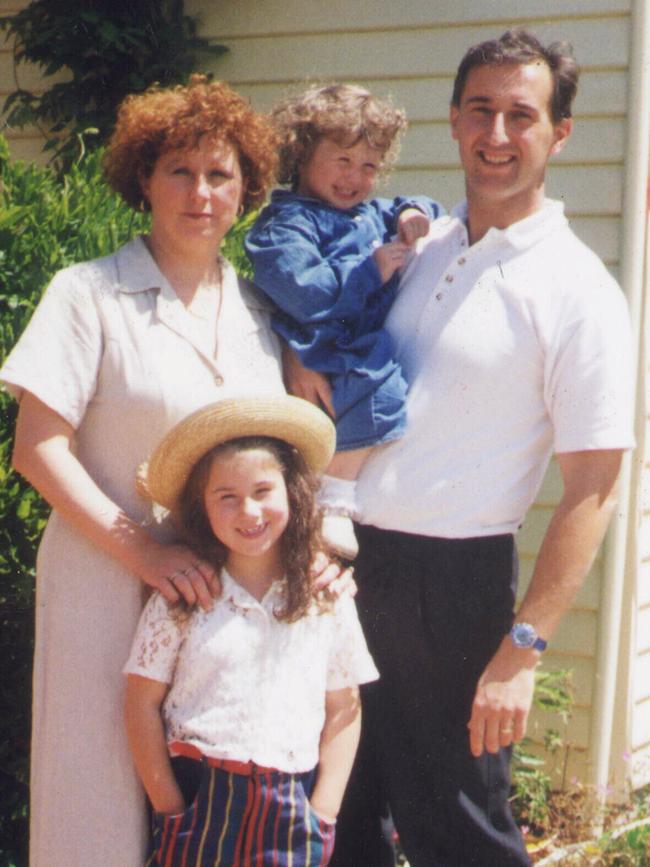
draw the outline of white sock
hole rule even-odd
[[[356,514],[356,480],[343,479],[328,475],[324,475],[321,480],[321,484],[317,496],[317,501],[326,513],[347,515],[354,518]]]

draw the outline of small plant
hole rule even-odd
[[[640,802],[635,794],[622,803],[602,804],[593,789],[579,785],[573,786],[565,793],[552,793],[552,819],[554,834],[552,842],[546,849],[533,855],[533,862],[540,867],[548,867],[559,864],[563,867],[650,867],[650,805],[647,798]],[[605,827],[605,832],[593,831]]]
[[[623,867],[623,865],[632,865],[632,867],[648,867],[650,863],[650,820],[645,823],[633,823],[632,826],[605,834],[599,842],[602,848],[604,863],[616,867]]]
[[[521,826],[526,826],[541,830],[547,827],[550,816],[550,805],[551,779],[546,770],[546,760],[532,750],[532,742],[530,738],[526,738],[513,746],[512,779],[513,790],[511,804],[515,818]],[[565,670],[555,671],[547,671],[537,668],[535,678],[535,688],[533,704],[544,711],[558,715],[566,725],[568,720],[572,703],[572,694],[570,688],[571,673]],[[564,740],[556,729],[548,728],[544,736],[544,748],[547,754],[554,755],[563,747],[567,748]]]
[[[568,867],[650,867],[650,789],[630,795],[622,801],[605,803],[594,788],[575,780],[567,782],[567,764],[571,746],[557,730],[550,728],[544,734],[545,752],[553,757],[564,753],[558,788],[552,787],[545,760],[531,750],[531,742],[527,739],[513,748],[513,814],[525,832],[533,862],[541,867],[560,864]],[[569,671],[544,672],[538,669],[534,699],[535,706],[559,715],[566,725],[570,715],[572,699]]]

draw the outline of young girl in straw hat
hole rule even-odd
[[[335,430],[324,412],[297,398],[287,396],[222,401],[195,412],[169,432],[153,454],[144,476],[151,499],[172,510],[190,547],[220,570],[223,592],[210,609],[179,610],[156,592],[143,612],[125,670],[128,675],[126,721],[135,763],[154,810],[153,850],[148,864],[173,866],[327,865],[334,844],[334,825],[356,749],[360,722],[358,684],[378,678],[362,635],[352,598],[343,596],[331,604],[314,599],[309,567],[319,543],[314,477],[332,458]]]

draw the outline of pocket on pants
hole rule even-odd
[[[293,801],[295,813],[292,823],[291,840],[290,847],[295,865],[324,865],[329,863],[334,847],[334,838],[336,831],[336,824],[332,822],[327,822],[323,819],[312,809],[307,792],[311,792],[312,780],[302,780],[297,777]]]
[[[305,850],[305,865],[327,865],[332,855],[335,841],[336,823],[328,821],[319,816],[312,808],[309,800],[305,793],[303,805],[303,812],[305,832],[304,846]]]
[[[335,837],[336,823],[328,821],[319,816],[317,812],[312,809],[310,802],[306,799],[306,812],[312,832],[318,834],[325,842]]]
[[[152,811],[152,845],[153,853],[146,865],[160,865],[164,864],[174,867],[180,864],[187,836],[193,832],[195,825],[197,806],[203,790],[207,785],[211,769],[206,763],[202,763],[200,782],[193,801],[187,807],[183,812],[176,814],[169,814]]]

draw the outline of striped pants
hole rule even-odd
[[[311,811],[306,791],[313,774],[293,774],[269,770],[247,776],[228,772],[203,762],[200,784],[195,799],[184,813],[171,816],[153,813],[153,851],[145,867],[268,867],[320,867],[329,863],[334,844],[335,826],[321,820]]]

